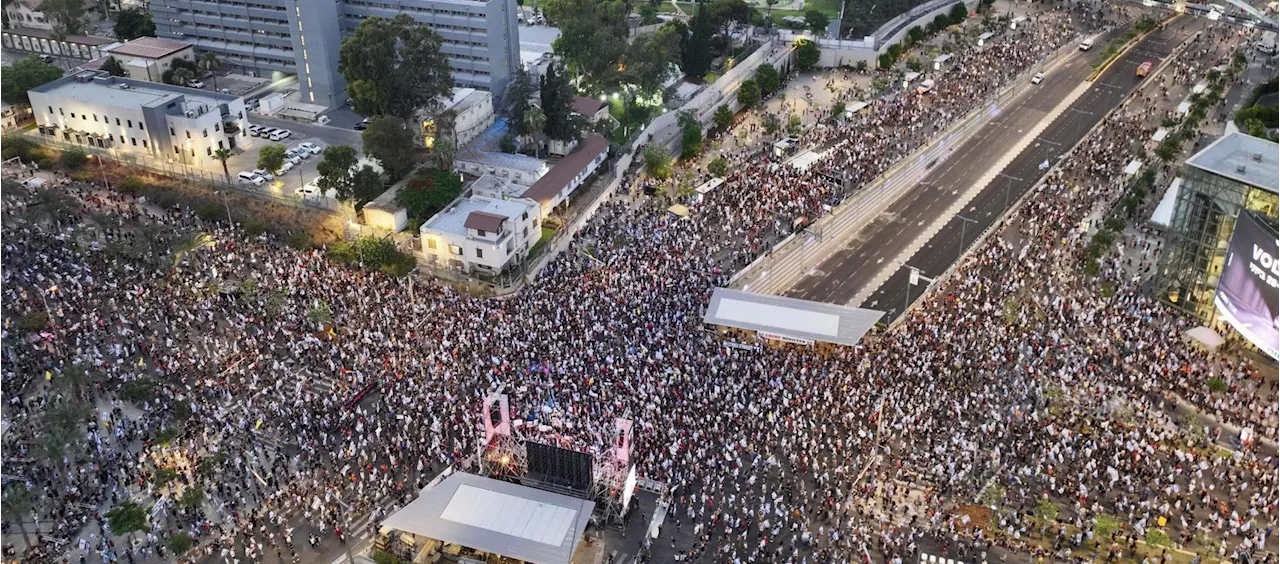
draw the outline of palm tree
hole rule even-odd
[[[5,485],[3,489],[3,511],[6,517],[15,521],[27,546],[32,546],[30,536],[25,527],[25,519],[35,505],[35,498],[31,491],[22,482],[14,481]]]
[[[76,398],[83,398],[87,396],[86,392],[91,390],[94,384],[101,380],[101,374],[95,371],[89,371],[79,364],[75,364],[54,378],[53,383],[56,387]]]
[[[530,106],[524,113],[522,117],[522,124],[534,139],[537,154],[541,155],[541,141],[546,123],[546,117],[543,111],[539,108],[535,106]]]
[[[30,220],[38,223],[45,221],[54,222],[61,218],[66,217],[75,206],[75,202],[73,198],[60,190],[52,187],[36,191],[33,201],[27,204],[26,211]]]
[[[232,157],[234,153],[229,148],[218,148],[213,153],[213,157],[221,162],[228,183],[231,183],[231,180],[227,163],[227,160]]]
[[[433,148],[437,159],[437,166],[443,170],[451,170],[456,152],[456,147],[452,141],[445,139],[437,140]]]
[[[215,53],[211,52],[205,52],[200,58],[198,62],[198,68],[207,72],[211,75],[215,92],[217,89],[217,78],[216,71],[220,69],[222,63]]]
[[[204,247],[212,245],[214,242],[211,236],[205,233],[199,232],[193,232],[185,234],[181,239],[175,241],[171,249],[172,259],[172,266],[176,268],[185,258],[194,257],[197,250]]]
[[[190,82],[195,79],[195,74],[189,69],[184,67],[176,69],[172,72],[172,79],[175,84],[181,86],[185,86]]]

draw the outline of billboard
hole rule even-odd
[[[1280,287],[1280,244],[1275,231],[1251,212],[1243,209],[1237,218],[1214,299],[1215,306],[1223,318],[1248,340],[1273,358],[1280,358],[1280,332],[1277,328],[1279,314],[1277,304]]]

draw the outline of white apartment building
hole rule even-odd
[[[523,193],[522,197],[535,201],[540,205],[542,218],[548,216],[554,208],[568,199],[607,159],[610,146],[608,141],[597,133],[578,144],[577,148],[554,165],[546,174],[542,176]]]
[[[127,73],[128,78],[150,82],[160,83],[164,72],[171,69],[174,59],[183,59],[194,63],[196,59],[192,45],[184,42],[154,37],[141,37],[115,47],[108,48],[109,56],[115,57]]]
[[[41,134],[59,141],[141,158],[160,159],[192,165],[207,164],[218,148],[235,148],[246,134],[248,122],[242,98],[234,96],[175,86],[115,77],[101,71],[84,71],[51,82],[28,91],[36,123]]]
[[[429,263],[439,268],[445,268],[467,273],[498,274],[511,265],[521,263],[541,235],[541,221],[538,204],[532,200],[517,198],[505,200],[482,196],[472,196],[457,200],[447,208],[434,216],[420,228],[423,252]]]
[[[15,0],[4,7],[10,27],[47,30],[53,30],[52,23],[41,9],[42,0]]]

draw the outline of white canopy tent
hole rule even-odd
[[[1186,332],[1187,337],[1192,340],[1199,343],[1209,350],[1216,350],[1225,342],[1224,338],[1211,328],[1204,326],[1198,326]]]

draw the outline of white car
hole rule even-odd
[[[238,173],[237,177],[240,182],[256,185],[262,185],[266,180],[260,175],[255,172],[257,171],[243,171]]]
[[[277,172],[282,175],[287,172],[291,170],[296,166],[295,161],[286,158],[281,167]]]
[[[294,158],[298,159],[300,161],[308,159],[312,156],[312,153],[302,148],[295,147],[295,148],[288,149],[286,153],[287,157]]]
[[[251,171],[255,174],[261,177],[267,181],[271,181],[275,180],[275,176],[269,172],[262,168]]]
[[[295,191],[295,195],[304,198],[312,198],[320,195],[320,191],[317,185],[312,184],[308,184],[299,188]]]
[[[1031,84],[1040,84],[1045,77],[1045,72],[1038,72],[1031,80]]]
[[[204,87],[204,82],[197,80],[192,80],[187,83],[187,87],[200,89]]]
[[[285,139],[293,134],[288,130],[282,129],[278,129],[272,133],[269,138],[273,141],[279,141]]]
[[[321,153],[322,149],[319,145],[311,142],[302,142],[295,147],[298,149],[304,150],[313,155],[317,155]]]

